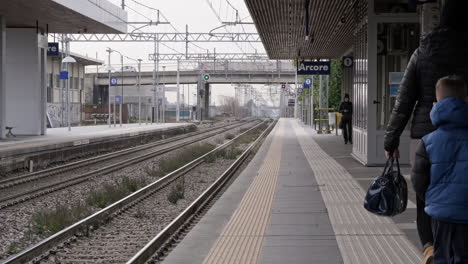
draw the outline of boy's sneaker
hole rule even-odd
[[[434,251],[433,246],[427,246],[423,251],[423,259],[422,263],[425,264],[434,264]]]

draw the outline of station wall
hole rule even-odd
[[[41,135],[45,134],[46,126],[46,96],[45,81],[47,38],[37,33],[36,29],[26,28],[6,28],[6,74],[5,78],[6,96],[5,123],[5,125],[15,127],[14,132],[19,135]]]

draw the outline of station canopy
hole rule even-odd
[[[353,32],[356,27],[356,22],[362,18],[356,16],[356,5],[364,1],[338,0],[245,0],[247,6],[258,31],[264,46],[268,54],[271,59],[294,59],[298,58],[307,59],[329,59],[338,58],[351,48],[353,43]]]
[[[126,23],[128,14],[117,6],[105,0],[39,0],[0,0],[0,14],[6,18],[6,23],[7,27],[18,28],[34,28],[37,26],[44,29],[48,28],[50,33],[121,33],[126,32],[127,28]]]

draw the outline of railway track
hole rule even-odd
[[[106,174],[120,169],[186,146],[239,127],[255,121],[245,122],[241,121],[236,123],[190,133],[155,142],[94,157],[22,176],[17,178],[0,181],[0,210],[6,208],[70,187],[84,182],[93,177]]]
[[[144,263],[163,248],[173,236],[184,230],[184,226],[190,223],[205,210],[213,199],[247,158],[252,151],[271,130],[276,122],[268,125],[265,121],[251,128],[230,141],[174,171],[147,186],[61,231],[30,248],[8,259],[3,263],[23,263],[34,260],[35,263],[55,263],[63,261],[69,263],[79,263],[100,261],[104,258],[109,263]],[[253,143],[249,145],[234,163],[209,185],[208,189],[202,191],[200,196],[194,198],[192,203],[179,215],[172,219],[168,219],[167,215],[160,211],[161,202],[167,201],[164,196],[170,191],[170,187],[184,179],[186,175],[205,161],[208,157],[228,148],[244,135],[266,126],[267,127]],[[135,221],[135,214],[140,211],[145,212],[148,216]],[[56,255],[59,250],[62,254]],[[91,234],[89,230],[94,230]]]

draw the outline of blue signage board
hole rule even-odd
[[[63,80],[67,80],[68,78],[68,71],[60,71],[60,79]]]
[[[392,98],[393,97],[397,96],[404,76],[404,72],[389,72],[389,94]]]
[[[308,79],[305,79],[303,86],[304,89],[309,89],[312,83],[312,79],[310,78],[306,78]]]
[[[331,66],[330,61],[325,62],[309,61],[304,61],[302,62],[298,62],[297,67],[297,74],[300,75],[330,75],[331,70]]]
[[[47,56],[59,56],[59,43],[57,42],[50,42],[48,43]]]
[[[112,86],[116,86],[118,84],[118,80],[117,77],[111,77],[110,80],[110,85]]]
[[[119,105],[122,103],[122,97],[120,96],[115,96],[115,103]]]

